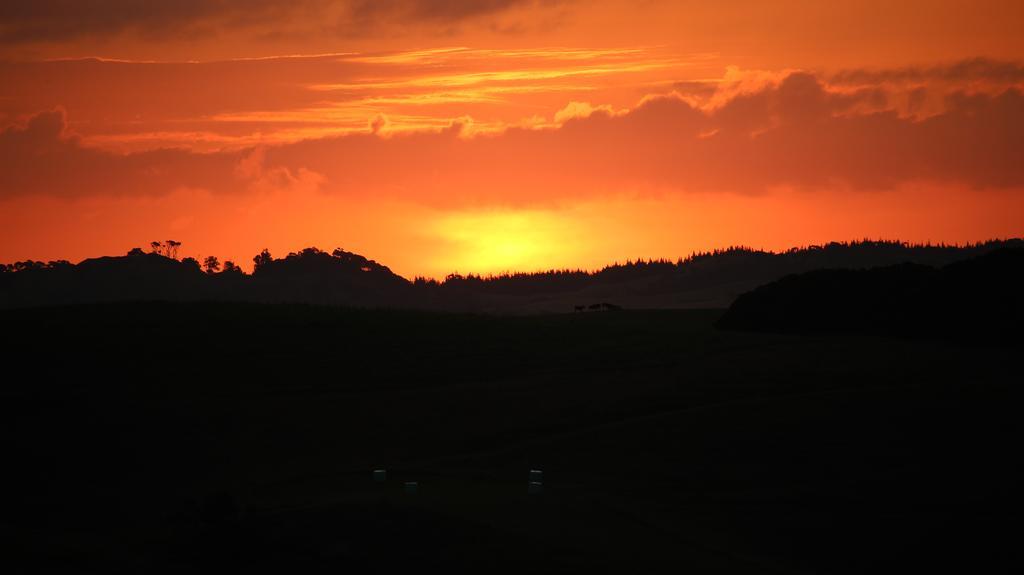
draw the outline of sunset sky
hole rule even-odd
[[[798,1],[572,0],[13,0],[0,3],[0,262],[84,258],[125,252],[159,238],[183,241],[181,255],[235,260],[250,270],[252,256],[265,247],[279,257],[307,246],[354,251],[379,261],[405,277],[571,267],[591,269],[626,259],[686,256],[694,251],[737,245],[771,249],[862,238],[959,243],[1024,235],[1024,3],[1019,0]]]

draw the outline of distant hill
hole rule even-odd
[[[718,326],[729,329],[791,333],[865,333],[962,338],[1005,341],[1021,340],[1024,321],[1024,248],[1002,248],[985,254],[937,268],[921,264],[907,263],[863,270],[825,269],[784,277],[740,296],[718,322]]]
[[[412,287],[409,281],[394,273],[387,267],[365,257],[339,249],[330,254],[314,248],[309,248],[280,259],[267,258],[262,262],[257,258],[257,265],[251,277],[238,275],[243,280],[236,288],[243,298],[248,300],[295,302],[372,307],[378,306],[401,307],[412,300]]]
[[[600,308],[726,308],[742,293],[786,276],[818,269],[862,269],[899,264],[936,267],[1005,248],[1024,248],[1024,240],[1011,239],[961,246],[910,245],[898,242],[867,241],[829,244],[775,253],[740,247],[695,254],[677,261],[657,260],[613,264],[595,272],[564,270],[491,276],[451,275],[441,281],[418,278],[410,281],[394,273],[387,267],[366,257],[339,249],[329,253],[312,247],[277,259],[265,251],[254,258],[254,272],[246,275],[236,267],[217,273],[205,273],[195,259],[180,260],[136,249],[123,256],[89,259],[79,263],[26,261],[0,267],[0,308],[115,301],[239,301],[308,303],[334,305],[509,313],[565,312],[607,303]]]
[[[216,273],[204,273],[195,260],[178,260],[155,253],[144,253],[137,249],[125,256],[88,259],[77,265],[61,262],[53,264],[21,263],[18,271],[0,274],[0,307],[15,307],[120,301],[253,301],[314,303],[357,306],[400,306],[409,299],[411,284],[382,265],[358,255],[338,250],[331,254],[310,248],[280,259],[257,256],[257,268],[253,274],[246,274],[237,269]]]
[[[156,254],[142,252],[133,255],[87,259],[77,265],[61,262],[46,264],[35,262],[18,262],[21,270],[0,275],[0,305],[7,307],[141,300],[168,300],[213,299],[220,295],[220,282],[211,281],[197,266]]]

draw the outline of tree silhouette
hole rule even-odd
[[[157,254],[161,253],[162,247],[163,249],[163,245],[161,242],[157,241],[151,241],[150,244],[153,253],[157,253]]]
[[[205,258],[203,262],[203,266],[208,274],[212,274],[217,272],[220,268],[221,265],[217,257],[212,255]]]
[[[263,249],[260,253],[253,258],[254,266],[254,273],[260,269],[264,266],[271,263],[273,259],[268,249]]]
[[[129,256],[140,256],[145,254],[145,253],[141,248],[137,247],[130,249],[130,251],[126,254]]]
[[[32,260],[27,260],[23,261],[15,262],[13,265],[14,270],[19,272],[24,271],[45,269],[46,265],[44,262]]]
[[[178,251],[182,243],[174,240],[166,240],[165,247],[165,252],[167,256],[173,259],[177,259]]]
[[[223,265],[223,273],[235,274],[240,275],[244,273],[241,268],[231,260],[226,260]]]

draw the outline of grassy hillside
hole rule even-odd
[[[1019,426],[1019,349],[853,336],[791,336],[718,331],[719,310],[598,313],[505,317],[262,305],[140,303],[8,311],[2,314],[5,376],[0,401],[8,445],[2,531],[6,559],[45,572],[406,572],[442,568],[449,572],[613,572],[843,573],[924,571],[940,566],[991,572],[1013,563],[1016,543],[1002,526],[1020,478],[1012,469]],[[527,471],[544,470],[544,493],[527,496]],[[371,481],[374,468],[389,469],[386,483]],[[419,482],[418,494],[403,493],[406,480]]]

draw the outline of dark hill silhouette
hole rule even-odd
[[[316,303],[358,306],[399,306],[408,299],[409,282],[383,266],[360,256],[337,249],[333,255],[311,247],[278,260],[265,256],[253,274],[245,274],[236,268],[217,273],[204,273],[196,261],[189,258],[180,261],[158,253],[146,253],[136,249],[123,256],[88,259],[76,265],[62,263],[20,262],[17,271],[0,274],[0,307],[18,307],[123,301],[251,301]]]
[[[60,265],[42,264],[26,267],[20,272],[0,274],[0,300],[4,307],[15,307],[96,302],[147,300],[164,300],[171,301],[209,299],[217,297],[218,285],[203,274],[197,266],[185,261],[180,261],[155,253],[144,253],[140,251],[125,256],[88,259],[76,265]]]
[[[788,275],[828,268],[857,269],[908,263],[936,267],[1006,247],[1024,247],[1022,239],[1011,239],[962,246],[918,245],[884,241],[833,243],[775,253],[741,247],[698,253],[677,261],[656,260],[616,263],[593,273],[580,270],[555,270],[487,276],[452,274],[442,281],[418,278],[410,282],[373,260],[337,248],[331,254],[312,247],[276,260],[265,250],[254,258],[255,268],[251,275],[226,264],[220,273],[203,273],[198,261],[188,258],[179,261],[166,255],[134,249],[126,256],[89,259],[75,265],[63,261],[46,263],[26,261],[0,267],[0,308],[79,303],[146,300],[177,301],[215,300],[220,301],[282,302],[480,312],[569,312],[601,302],[624,308],[726,308],[739,294]]]
[[[946,336],[976,340],[993,339],[1000,341],[1021,339],[1020,325],[1024,324],[1024,293],[1021,289],[1024,278],[1024,248],[1003,248],[980,256],[953,263],[941,268],[908,263],[862,270],[824,269],[786,277],[739,296],[718,323],[722,328],[787,333],[821,333],[832,332]]]
[[[411,285],[407,280],[395,274],[387,267],[357,254],[338,249],[328,253],[315,248],[306,248],[300,252],[290,254],[282,259],[268,258],[261,262],[259,257],[248,287],[248,298],[264,301],[280,301],[362,306],[401,306],[412,300]]]

